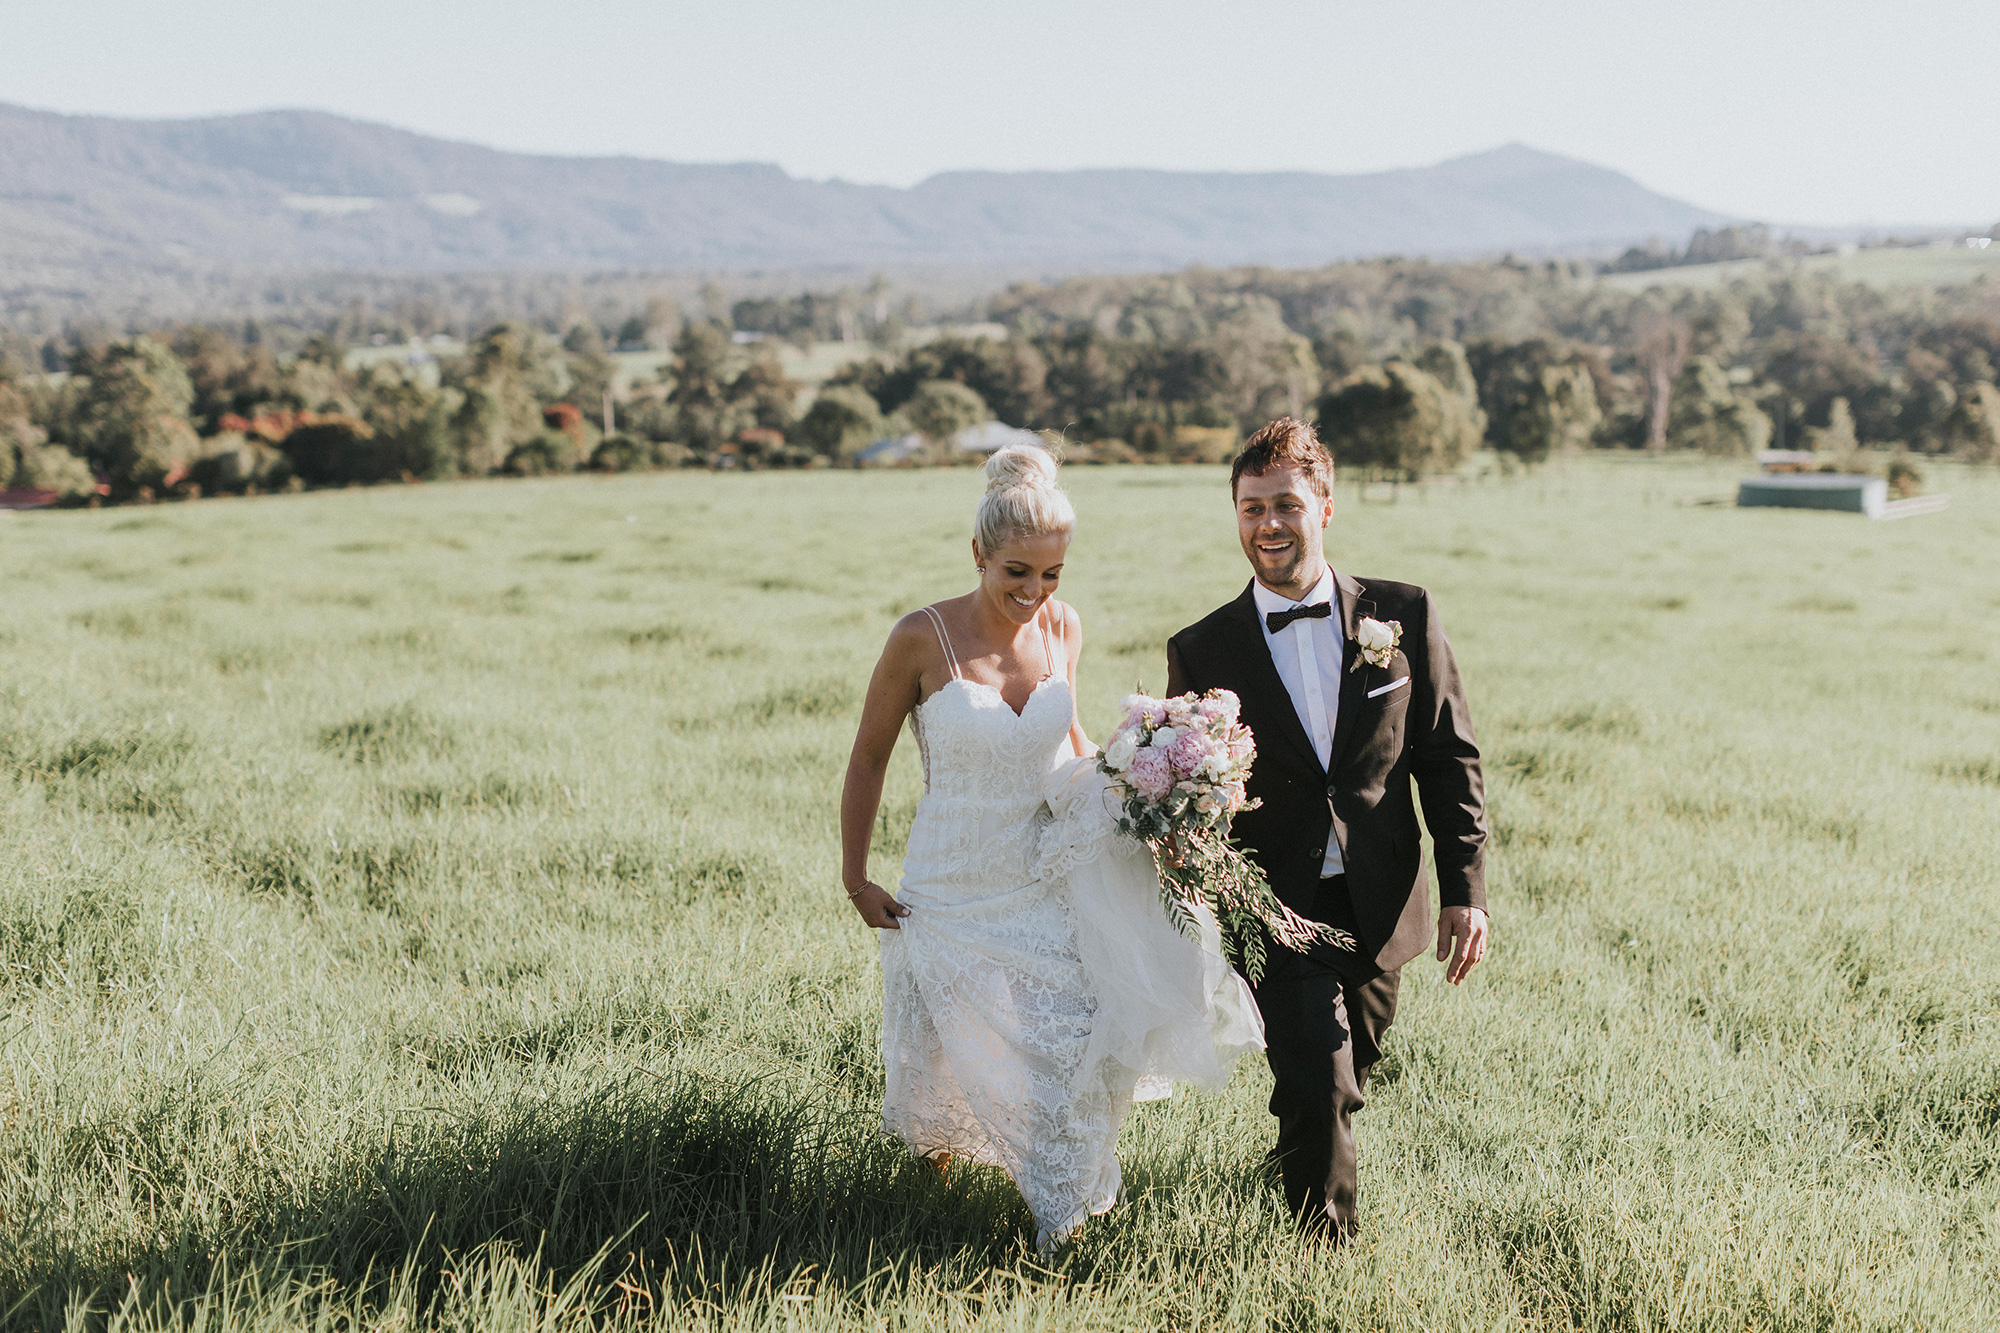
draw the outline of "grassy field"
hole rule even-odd
[[[1342,567],[1432,586],[1468,677],[1492,786],[1494,955],[1462,991],[1415,965],[1362,1128],[1365,1238],[1337,1256],[1298,1248],[1257,1165],[1273,1134],[1261,1061],[1221,1095],[1140,1108],[1122,1143],[1131,1197],[1052,1266],[1034,1261],[1028,1215],[1004,1179],[972,1168],[943,1181],[874,1136],[881,1087],[875,947],[837,889],[835,800],[865,673],[896,615],[966,587],[974,473],[669,475],[455,484],[0,518],[8,611],[0,630],[0,1313],[9,1327],[809,1329],[1978,1329],[2000,1320],[2000,477],[1955,476],[1949,512],[1904,522],[1676,503],[1726,493],[1730,474],[1700,465],[1596,460],[1385,504],[1343,495],[1328,546]],[[1125,689],[1162,683],[1163,637],[1242,586],[1222,474],[1206,469],[1074,469],[1082,525],[1063,592],[1085,615],[1084,724],[1100,737]],[[907,742],[890,781],[877,869],[891,873],[920,788]]]
[[[1943,287],[2000,279],[2000,247],[1975,250],[1956,244],[1950,246],[1878,247],[1845,254],[1818,255],[1776,263],[1759,259],[1729,261],[1667,269],[1601,275],[1598,281],[1633,292],[1656,286],[1714,287],[1738,278],[1754,278],[1766,272],[1830,273],[1838,279],[1879,288],[1908,287]]]

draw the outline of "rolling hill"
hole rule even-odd
[[[1722,215],[1654,193],[1619,172],[1515,145],[1422,168],[1356,175],[1105,170],[941,173],[909,189],[798,179],[769,164],[683,164],[631,158],[573,158],[509,153],[311,111],[277,111],[175,122],[62,115],[0,104],[0,286],[191,269],[354,271],[800,269],[919,264],[1126,268],[1239,263],[1308,264],[1385,254],[1458,255],[1602,250],[1728,221]]]

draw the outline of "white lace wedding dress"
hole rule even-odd
[[[1115,1203],[1120,1183],[1115,1140],[1132,1102],[1170,1096],[1175,1080],[1216,1088],[1227,1081],[1241,1052],[1263,1046],[1261,1022],[1248,989],[1222,958],[1212,917],[1199,942],[1183,938],[1165,918],[1150,856],[1140,844],[1115,833],[1116,808],[1092,759],[1075,759],[1066,745],[1074,710],[1060,645],[1042,631],[1051,669],[1017,716],[995,688],[962,678],[941,618],[930,612],[954,677],[912,714],[927,779],[909,839],[899,897],[912,910],[897,930],[880,932],[884,985],[885,1130],[924,1155],[943,1152],[1000,1167],[1015,1181],[1035,1218],[1043,1247]]]

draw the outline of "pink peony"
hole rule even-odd
[[[1233,692],[1225,690],[1216,690],[1204,699],[1200,707],[1204,716],[1233,725],[1238,721],[1240,714],[1240,700]]]
[[[1127,695],[1123,702],[1126,710],[1125,726],[1132,727],[1156,728],[1163,723],[1166,717],[1166,707],[1161,701],[1142,694]]]
[[[1255,759],[1255,747],[1253,739],[1247,729],[1231,737],[1227,745],[1228,755],[1232,762],[1245,763]]]
[[[1158,801],[1165,797],[1173,788],[1173,775],[1165,752],[1149,747],[1138,752],[1125,775],[1132,787],[1150,800]]]
[[[1198,730],[1190,728],[1181,732],[1166,752],[1175,774],[1184,776],[1194,774],[1211,752],[1211,744],[1208,738]]]

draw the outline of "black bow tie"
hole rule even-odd
[[[1293,607],[1285,610],[1266,613],[1265,618],[1268,630],[1273,635],[1295,620],[1302,619],[1320,619],[1331,618],[1332,608],[1330,601],[1313,605]]]

